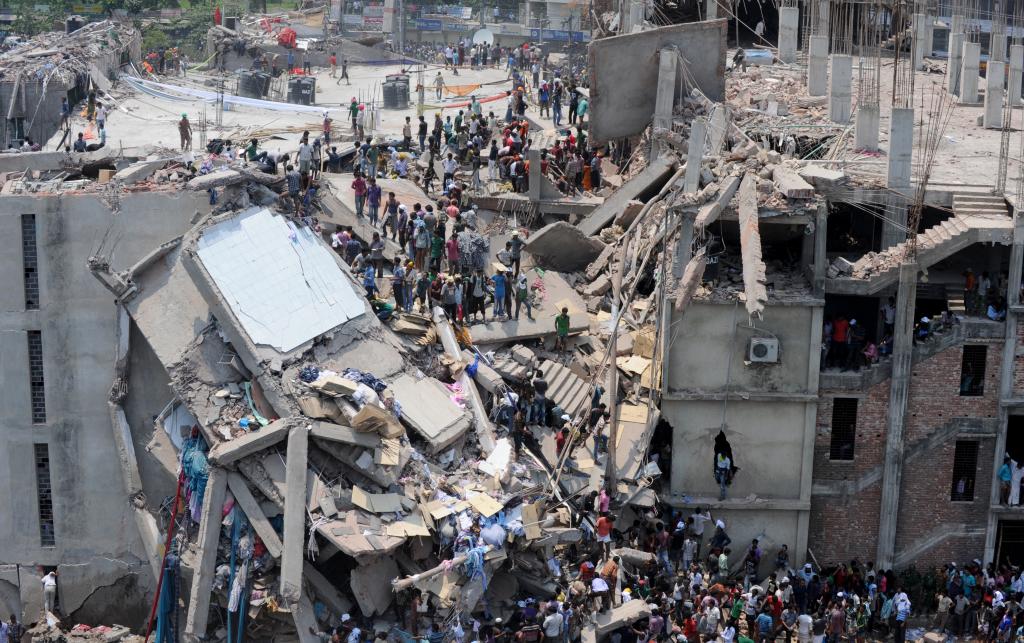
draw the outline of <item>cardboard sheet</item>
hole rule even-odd
[[[392,513],[402,511],[401,496],[393,493],[375,494],[368,493],[356,485],[352,487],[352,502],[356,506],[372,513]]]

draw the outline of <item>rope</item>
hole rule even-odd
[[[157,590],[151,610],[145,639],[147,642],[153,631],[155,617],[160,596],[167,564],[167,560],[170,549],[171,541],[176,525],[176,519],[180,502],[182,490],[185,478],[185,473],[183,469],[179,474],[177,488],[170,521],[164,547],[163,561],[161,566],[160,577],[157,584]]]
[[[309,534],[307,542],[307,555],[311,561],[315,561],[319,554],[319,548],[315,536],[318,529],[329,521],[326,517],[320,516],[312,522],[309,530]]]

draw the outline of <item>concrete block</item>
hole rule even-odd
[[[960,104],[977,104],[979,100],[978,86],[980,58],[980,43],[972,42],[964,42],[962,50],[960,84]]]
[[[521,345],[515,345],[511,352],[512,358],[518,363],[531,368],[536,362],[536,354],[530,349]]]
[[[360,565],[351,571],[350,583],[353,594],[364,616],[369,617],[385,613],[392,603],[394,594],[390,581],[398,577],[399,573],[397,564],[393,558],[388,558],[370,564]]]
[[[809,40],[807,87],[809,96],[825,96],[827,92],[828,74],[828,38],[824,36],[811,36]]]
[[[808,182],[817,189],[824,189],[837,187],[846,183],[847,177],[845,173],[841,171],[829,169],[825,167],[813,164],[800,168],[797,172],[801,178]]]
[[[795,6],[790,7],[780,7],[778,12],[779,22],[779,32],[778,47],[779,59],[784,63],[790,64],[796,62],[798,33],[799,25],[799,8]]]
[[[582,294],[587,297],[600,296],[608,292],[612,286],[610,278],[606,275],[602,275],[589,284],[583,289]]]
[[[590,129],[592,144],[600,144],[616,138],[638,134],[651,123],[654,115],[660,65],[651,63],[659,58],[660,50],[676,47],[684,60],[688,61],[688,76],[703,93],[713,100],[723,100],[725,87],[726,40],[728,24],[726,20],[709,20],[648,29],[641,32],[608,37],[593,41],[588,45],[589,69],[595,70],[590,87],[591,104]],[[683,89],[687,93],[693,88],[688,86]],[[636,61],[648,61],[640,65]]]
[[[623,209],[621,213],[615,218],[614,223],[624,229],[627,229],[643,208],[644,204],[643,202],[636,200],[630,200]]]
[[[474,382],[490,393],[494,393],[504,381],[502,377],[482,359],[477,364],[476,374],[473,378]],[[474,363],[476,356],[467,349],[462,350],[462,358],[468,365]]]
[[[946,83],[946,88],[947,92],[953,95],[959,95],[960,79],[962,72],[962,62],[963,48],[965,37],[962,31],[957,31],[954,29],[949,36],[949,57],[947,62]]]
[[[323,375],[311,384],[311,387],[327,395],[334,397],[353,394],[357,389],[358,383],[348,379],[335,375]]]
[[[775,184],[776,189],[788,199],[809,199],[814,197],[814,187],[806,181],[794,170],[788,167],[782,166],[776,166],[773,171],[772,179]]]
[[[910,108],[893,108],[890,117],[890,121],[887,187],[891,189],[907,189],[911,186],[914,124],[914,110]]]
[[[831,68],[829,82],[829,118],[834,122],[844,124],[850,122],[852,99],[851,89],[852,85],[852,56],[836,54],[831,57]]]
[[[577,227],[562,221],[545,226],[531,235],[524,247],[541,267],[562,272],[571,272],[584,269],[599,256],[606,246],[598,239],[588,236]]]
[[[1003,117],[1003,83],[1005,75],[1005,63],[1000,61],[990,61],[987,67],[983,125],[984,129],[1001,129]]]
[[[871,151],[877,151],[879,143],[879,132],[880,110],[878,105],[866,105],[858,105],[856,114],[855,141],[855,147],[858,150]]]
[[[209,459],[212,463],[222,466],[226,466],[252,454],[274,445],[283,440],[288,433],[290,422],[286,420],[278,420],[255,431],[251,431],[232,440],[218,443],[209,451]]]

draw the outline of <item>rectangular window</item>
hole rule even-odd
[[[50,469],[50,460],[48,444],[35,444],[35,457],[37,492],[39,523],[41,546],[46,547],[55,547],[55,536]]]
[[[952,478],[951,501],[973,501],[978,457],[979,443],[976,441],[958,440],[955,444]]]
[[[43,370],[43,355],[41,335],[41,331],[27,331],[29,366],[30,389],[32,420],[33,424],[45,424],[47,419],[46,412],[45,385]]]
[[[854,398],[835,398],[833,401],[830,450],[830,460],[849,461],[854,460],[854,453],[857,417],[857,408],[858,400]]]
[[[39,289],[37,243],[35,214],[22,214],[21,220],[22,255],[23,259],[25,308],[33,311],[39,308]]]
[[[984,386],[987,345],[965,345],[963,348],[960,391],[960,396],[982,396],[984,392]]]

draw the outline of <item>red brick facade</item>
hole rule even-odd
[[[993,465],[995,439],[971,422],[951,421],[957,418],[988,419],[984,426],[991,426],[998,416],[999,384],[1002,340],[987,341],[984,395],[975,397],[959,396],[962,350],[959,345],[914,364],[909,395],[904,462],[896,543],[896,555],[923,543],[930,544],[913,562],[920,566],[983,556]],[[876,552],[888,406],[891,382],[888,378],[864,391],[821,391],[815,441],[814,480],[816,491],[812,497],[809,546],[820,563],[852,559],[873,560]],[[833,397],[858,397],[854,461],[840,462],[829,460]],[[974,500],[970,502],[950,501],[955,442],[958,438],[979,441]],[[979,535],[949,537],[930,543],[953,526],[968,525],[980,531]],[[863,489],[855,491],[859,480]]]

